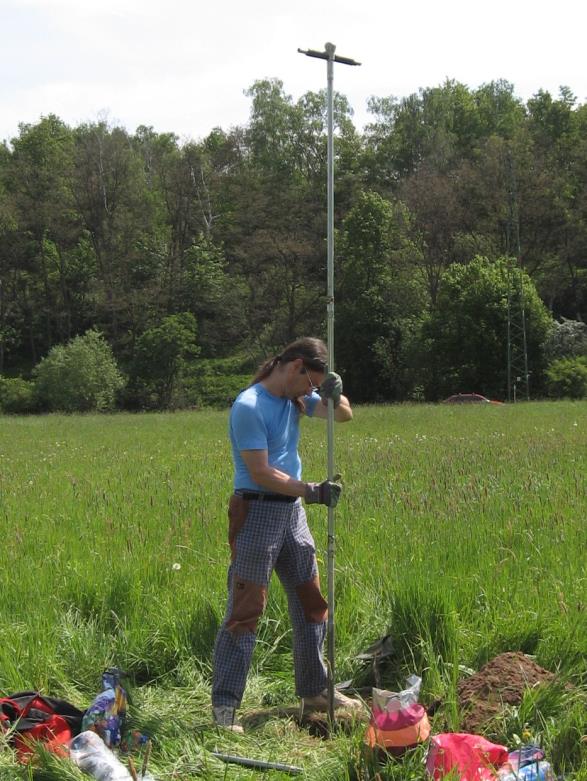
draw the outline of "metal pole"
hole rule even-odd
[[[327,154],[327,304],[327,327],[328,371],[334,371],[334,166],[333,143],[333,62],[335,47],[332,43],[325,43],[325,49],[328,55],[327,68],[327,125],[328,129]],[[333,507],[328,507],[328,544],[327,548],[328,580],[327,656],[329,673],[328,682],[328,700],[330,721],[334,724],[335,627],[334,623],[335,605],[334,580],[335,574],[335,511]],[[334,480],[334,408],[332,398],[328,402],[327,427],[327,475],[329,480]]]
[[[252,759],[234,755],[229,755],[217,752],[211,752],[214,757],[226,763],[237,764],[242,766],[264,770],[275,770],[295,775],[301,774],[304,771],[300,767],[274,762],[270,762]]]
[[[309,56],[327,60],[327,327],[328,371],[334,371],[334,144],[333,121],[333,68],[334,62],[351,65],[361,65],[352,59],[335,56],[335,44],[326,43],[324,52],[297,50]],[[328,608],[327,631],[328,693],[328,710],[330,722],[334,725],[335,657],[335,626],[334,622],[335,604],[334,578],[335,574],[335,512],[333,507],[328,507],[328,543],[327,547],[328,575],[328,589],[327,594]],[[334,405],[331,398],[328,403],[327,428],[327,469],[328,479],[332,481],[334,477]]]

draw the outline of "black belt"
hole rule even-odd
[[[299,497],[285,495],[276,493],[269,493],[246,491],[237,491],[236,493],[246,500],[253,500],[277,502],[295,503]]]

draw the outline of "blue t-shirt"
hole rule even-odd
[[[261,491],[267,490],[253,481],[240,454],[241,450],[268,450],[268,464],[298,480],[301,476],[301,462],[298,451],[300,413],[293,402],[289,399],[274,395],[258,382],[240,393],[233,405],[230,414],[229,429],[235,467],[234,488]],[[306,414],[311,416],[320,398],[316,392],[304,397]]]

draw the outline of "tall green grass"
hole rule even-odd
[[[207,750],[219,745],[258,757],[303,765],[309,778],[351,778],[370,773],[362,758],[361,729],[325,744],[288,722],[274,718],[237,743],[210,728],[208,709],[212,645],[224,608],[228,556],[225,515],[232,477],[226,412],[199,412],[162,415],[0,418],[0,690],[31,688],[64,695],[82,707],[93,698],[102,668],[114,663],[127,669],[134,683],[135,718],[157,741],[152,765],[164,775],[180,765],[180,777],[245,778],[254,774],[217,765]],[[454,687],[464,668],[477,668],[501,650],[522,650],[559,675],[568,686],[519,712],[506,714],[494,734],[513,741],[523,719],[543,739],[561,769],[587,775],[585,697],[587,690],[586,550],[587,484],[587,403],[558,403],[496,407],[398,406],[357,408],[353,422],[336,429],[336,463],[343,476],[344,496],[337,510],[336,611],[338,677],[366,681],[369,675],[353,657],[377,638],[391,630],[397,651],[384,676],[387,686],[398,687],[410,671],[423,674],[423,700],[443,699],[444,704],[435,720],[435,730],[460,727]],[[294,701],[289,622],[285,597],[277,582],[273,583],[243,709]],[[303,422],[302,449],[305,477],[316,480],[325,477],[326,445],[322,421]],[[308,511],[325,582],[326,512],[313,506]],[[412,759],[387,763],[381,778],[422,777],[421,762]],[[17,777],[18,770],[7,752],[0,752],[0,778]],[[47,760],[47,778],[66,777]]]

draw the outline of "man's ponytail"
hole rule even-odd
[[[258,369],[256,374],[250,383],[250,386],[260,382],[265,379],[271,374],[273,370],[282,360],[282,356],[278,354],[272,358],[265,361]]]

